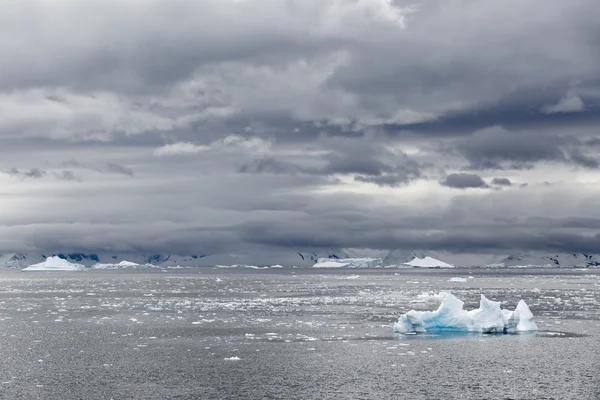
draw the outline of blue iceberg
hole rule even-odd
[[[394,325],[394,332],[406,334],[423,333],[431,331],[475,332],[486,333],[512,333],[537,331],[537,327],[533,319],[533,315],[525,302],[520,300],[514,311],[500,309],[500,302],[490,301],[482,294],[479,308],[469,311],[463,309],[463,302],[451,294],[446,294],[437,311],[418,311],[412,310],[402,315]]]

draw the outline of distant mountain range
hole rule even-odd
[[[160,267],[175,266],[204,267],[205,266],[228,265],[270,265],[281,264],[287,266],[313,266],[319,258],[329,258],[336,259],[345,258],[349,256],[344,252],[325,251],[320,253],[306,252],[287,252],[283,254],[250,255],[240,254],[190,255],[189,256],[166,254],[138,254],[130,253],[110,254],[96,253],[42,252],[10,253],[0,254],[0,268],[15,268],[20,269],[43,262],[49,257],[56,256],[72,263],[81,264],[89,267],[96,264],[117,264],[123,261],[127,261],[141,265],[150,264]]]
[[[348,250],[316,252],[306,251],[292,251],[258,255],[244,254],[183,255],[161,254],[144,254],[122,253],[124,254],[47,252],[8,253],[0,254],[0,268],[16,268],[21,269],[45,261],[47,257],[57,256],[70,262],[90,266],[97,264],[117,264],[123,261],[127,261],[139,264],[151,264],[159,267],[178,266],[200,267],[222,265],[254,265],[258,266],[275,265],[308,267],[314,265],[320,258],[339,259],[366,257],[381,258],[384,266],[405,264],[417,258],[421,259],[431,257],[459,267],[462,266],[493,267],[544,266],[555,267],[600,267],[600,256],[595,254],[575,253],[557,253],[549,254],[527,253],[507,256],[491,255],[466,255],[438,252],[394,250],[386,254],[380,251],[364,251],[353,249]]]

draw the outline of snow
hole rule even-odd
[[[313,265],[313,268],[343,268],[341,267],[350,268],[376,268],[382,266],[382,260],[379,258],[353,258],[339,259],[319,258],[316,264]]]
[[[43,262],[37,264],[31,265],[23,269],[23,271],[80,271],[85,270],[85,266],[80,264],[71,263],[68,261],[56,256],[52,257],[49,257]]]
[[[454,268],[454,266],[450,264],[444,262],[428,256],[422,258],[416,257],[411,261],[404,264],[414,267],[427,268],[437,268],[435,267],[444,268]]]
[[[491,333],[508,333],[536,331],[537,327],[533,319],[533,315],[525,302],[521,299],[514,311],[502,310],[499,302],[491,301],[481,294],[480,308],[469,311],[463,309],[464,303],[449,292],[443,299],[437,311],[418,311],[412,310],[402,315],[394,325],[394,331],[398,333],[424,333],[428,331],[457,331]]]

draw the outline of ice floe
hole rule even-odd
[[[437,311],[418,311],[412,310],[402,315],[394,325],[394,331],[398,333],[425,333],[429,331],[457,331],[491,333],[508,333],[536,331],[537,327],[533,319],[533,315],[525,302],[520,300],[514,311],[502,310],[499,302],[491,301],[481,294],[480,308],[469,311],[463,309],[464,303],[449,292],[444,297]]]
[[[23,269],[23,271],[81,271],[85,270],[85,266],[81,264],[75,264],[56,256],[52,256],[54,257],[49,257],[43,262],[37,264],[31,265]]]
[[[451,282],[458,282],[465,283],[475,278],[472,276],[470,276],[466,278],[460,277],[453,277],[448,280]]]

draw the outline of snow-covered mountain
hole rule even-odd
[[[33,252],[21,253],[0,253],[0,268],[15,268],[22,269],[35,264],[43,263],[49,257],[55,256],[73,263],[90,267],[97,264],[117,265],[124,261],[142,265],[150,264],[159,267],[177,266],[194,267],[210,267],[218,265],[242,265],[265,266],[275,265],[309,267],[317,264],[320,259],[342,260],[352,258],[381,258],[381,266],[389,266],[406,264],[416,259],[432,258],[457,267],[486,266],[506,267],[529,266],[573,267],[600,267],[600,255],[579,253],[556,253],[550,254],[530,253],[507,256],[500,255],[458,254],[438,252],[395,250],[382,257],[382,252],[369,250],[362,254],[359,248],[346,251],[302,251],[283,250],[275,252],[267,252],[240,254],[184,255],[162,254],[144,254],[122,253],[118,254],[102,253]]]
[[[217,265],[270,265],[281,264],[287,266],[313,266],[319,258],[327,258],[336,259],[347,258],[347,254],[342,251],[331,251],[317,252],[303,251],[297,252],[291,251],[272,253],[258,254],[231,254],[193,255],[188,256],[167,254],[143,254],[125,253],[117,254],[99,253],[37,252],[15,253],[6,253],[0,254],[0,268],[11,268],[22,269],[32,265],[45,262],[47,258],[55,256],[72,263],[81,264],[88,267],[98,264],[115,265],[125,261],[141,265],[149,264],[160,267],[175,266],[198,267],[211,267]]]
[[[523,266],[531,266],[566,267],[596,267],[600,266],[600,255],[581,253],[556,253],[554,254],[526,254],[512,255],[507,257],[501,261],[501,265],[506,267]]]
[[[137,264],[172,265],[188,265],[195,266],[202,257],[194,255],[192,256],[184,256],[160,254],[147,255],[139,254],[118,254],[86,253],[48,252],[29,252],[25,253],[8,253],[0,254],[0,267],[11,268],[24,268],[36,264],[44,262],[48,257],[57,257],[72,263],[81,264],[87,267],[100,263],[103,264],[116,264],[122,261],[129,261]]]

